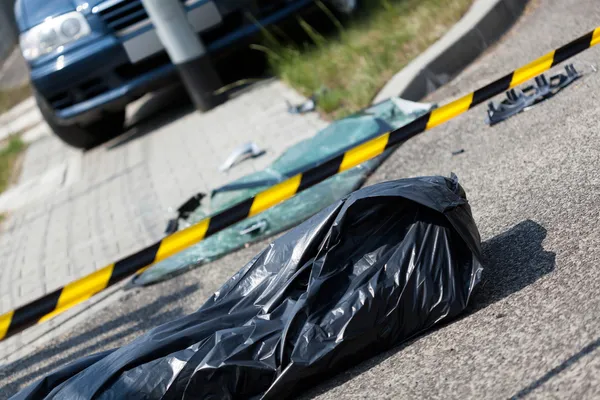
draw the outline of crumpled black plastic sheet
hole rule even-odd
[[[454,176],[413,178],[381,183],[355,192],[319,213],[273,242],[219,289],[197,312],[158,327],[119,349],[84,358],[50,375],[18,394],[16,399],[138,399],[279,399],[292,397],[329,376],[401,343],[439,323],[452,319],[464,310],[482,272],[480,238],[463,190]]]

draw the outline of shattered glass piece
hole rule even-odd
[[[241,161],[247,158],[255,158],[262,155],[266,152],[261,149],[253,142],[248,142],[233,150],[229,157],[226,160],[219,168],[220,171],[225,172]]]
[[[266,169],[246,176],[212,192],[209,204],[203,204],[188,217],[187,222],[193,224],[249,198],[297,173],[316,166],[327,159],[386,132],[399,128],[426,113],[433,107],[429,104],[416,103],[400,99],[390,99],[349,117],[334,122],[311,138],[300,142],[288,149]],[[385,159],[394,149],[390,149],[383,154],[356,167],[336,175],[257,215],[240,222],[207,238],[195,245],[169,258],[154,265],[132,281],[136,285],[146,285],[158,282],[217,259],[248,244],[264,239],[293,227],[360,187],[367,178]]]

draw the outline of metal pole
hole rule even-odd
[[[196,108],[201,111],[209,110],[221,102],[223,96],[217,96],[213,93],[221,87],[220,79],[202,42],[189,23],[182,2],[178,0],[141,0],[144,6],[160,40],[164,46],[171,60],[178,70],[184,85]]]

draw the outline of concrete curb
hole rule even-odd
[[[382,101],[393,96],[399,96],[408,100],[418,101],[448,82],[479,56],[491,45],[499,39],[514,23],[522,13],[529,0],[476,0],[468,12],[449,32],[392,78],[376,96],[375,102]]]

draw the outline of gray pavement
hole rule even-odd
[[[27,190],[19,194],[27,205],[9,213],[0,233],[0,257],[3,265],[0,269],[0,314],[7,312],[155,242],[163,236],[170,208],[176,208],[195,193],[204,192],[267,166],[290,145],[311,136],[326,124],[316,114],[292,115],[287,112],[286,99],[293,102],[301,101],[302,97],[278,81],[267,81],[237,94],[225,104],[206,114],[193,113],[181,89],[175,88],[133,104],[129,112],[132,126],[124,135],[102,146],[84,153],[67,147],[52,135],[45,135],[31,145],[24,158],[20,181]],[[251,139],[267,152],[261,157],[241,162],[225,174],[217,170],[233,149]],[[0,360],[18,349],[57,322],[53,321],[29,330],[23,335],[0,342]],[[171,103],[171,108],[161,113]]]
[[[465,188],[484,242],[485,270],[482,281],[463,317],[390,351],[377,356],[307,392],[303,397],[324,399],[369,398],[557,398],[591,399],[600,397],[600,318],[600,225],[600,148],[598,141],[600,74],[592,72],[551,100],[494,127],[484,125],[484,106],[407,142],[374,175],[369,183],[411,176],[456,172]],[[198,308],[219,286],[266,244],[261,242],[167,282],[142,290],[131,291],[54,341],[0,370],[4,396],[78,357],[126,343],[148,329]],[[597,26],[600,15],[596,0],[539,0],[497,47],[431,98],[443,99],[467,92]],[[582,69],[599,60],[600,49],[596,48],[575,58]],[[465,153],[452,157],[451,151],[463,148]]]

